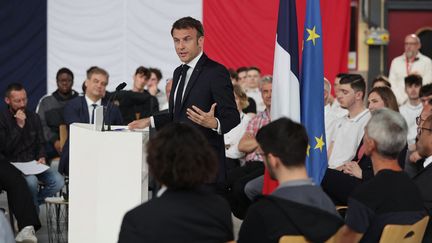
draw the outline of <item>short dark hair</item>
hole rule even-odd
[[[420,90],[419,96],[422,97],[424,97],[432,95],[432,83],[428,84],[427,84],[421,87]]]
[[[259,130],[256,136],[256,140],[265,154],[269,154],[270,153],[280,158],[283,164],[287,167],[297,167],[305,165],[306,152],[308,144],[308,137],[305,129],[302,125],[287,118],[281,118],[270,123]]]
[[[147,162],[149,166],[149,170],[158,182],[172,189],[190,189],[212,181],[216,175],[218,164],[215,154],[204,135],[198,130],[190,125],[182,123],[170,123],[162,128],[155,137],[151,139],[147,145]]]
[[[250,66],[249,68],[248,66],[248,71],[253,70],[254,70],[261,74],[261,71],[258,67],[254,66]]]
[[[248,70],[248,68],[244,66],[237,68],[236,73],[237,71],[237,74],[241,72],[247,72]]]
[[[362,97],[364,97],[366,89],[366,84],[364,79],[361,75],[357,74],[348,74],[344,76],[343,76],[340,81],[339,83],[342,85],[343,84],[350,84],[351,88],[357,92],[360,91],[363,93]]]
[[[160,70],[161,69],[155,68],[151,68],[151,67],[149,68],[150,74],[153,73],[155,74],[159,82],[162,78],[162,74]]]
[[[19,91],[24,90],[24,86],[20,83],[13,83],[9,84],[6,88],[5,93],[4,92],[5,97],[9,97],[11,92],[14,91]]]
[[[347,73],[339,73],[335,76],[338,78],[341,78],[349,74]]]
[[[200,21],[188,16],[189,17],[185,17],[181,18],[174,22],[174,23],[171,30],[171,36],[173,36],[173,33],[174,29],[190,29],[188,28],[196,29],[197,31],[197,38],[204,36],[204,30],[203,26]]]
[[[74,75],[73,72],[69,69],[65,67],[64,67],[60,69],[59,69],[56,75],[56,79],[58,83],[59,79],[59,76],[64,73],[69,74],[67,75],[71,76],[72,80],[72,83],[74,79]]]
[[[94,66],[90,67],[87,71],[87,79],[89,80],[93,74],[101,74],[105,76],[106,76],[107,79],[109,79],[109,75],[107,71],[104,69],[100,67],[96,66]]]
[[[228,71],[230,75],[230,78],[237,80],[238,79],[238,75],[236,71],[232,68],[229,68]]]
[[[145,79],[149,79],[151,75],[151,73],[149,69],[143,66],[140,66],[136,69],[135,74],[135,75],[139,75],[138,74],[143,75],[147,78]]]
[[[422,76],[421,76],[417,74],[411,74],[407,76],[406,76],[404,80],[405,82],[405,86],[410,86],[414,85],[418,86],[422,86]]]
[[[378,75],[380,76],[375,77],[372,82],[372,87],[374,87],[374,86],[377,82],[381,82],[385,84],[384,85],[391,88],[391,84],[388,80],[388,78],[382,75]]]

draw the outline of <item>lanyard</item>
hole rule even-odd
[[[415,59],[415,57],[410,59],[409,60],[406,56],[406,70],[407,76],[410,75],[413,63]]]

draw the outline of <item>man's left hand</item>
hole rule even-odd
[[[43,157],[39,158],[39,160],[37,162],[37,163],[42,164],[46,164],[46,161],[44,157]]]
[[[192,108],[188,108],[186,113],[187,113],[188,118],[194,122],[204,127],[212,129],[216,129],[218,125],[217,121],[214,115],[215,108],[217,104],[215,102],[211,107],[210,111],[209,112],[205,112],[195,106],[192,106]]]

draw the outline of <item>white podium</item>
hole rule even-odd
[[[110,243],[117,242],[121,224],[124,214],[129,210],[148,199],[148,173],[146,159],[145,145],[148,140],[148,132],[115,131],[103,132],[93,130],[95,125],[75,123],[70,126],[69,206],[69,230],[68,237],[70,243],[82,243],[87,242]]]

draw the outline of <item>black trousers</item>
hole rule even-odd
[[[262,161],[248,161],[244,166],[233,169],[228,173],[226,187],[227,191],[226,194],[226,198],[230,204],[232,212],[236,217],[240,219],[244,219],[248,208],[250,206],[251,202],[247,197],[244,191],[245,185],[250,181],[264,174],[264,165]]]
[[[0,164],[0,189],[6,191],[9,203],[11,206],[16,219],[17,219],[19,230],[27,226],[34,226],[35,230],[38,230],[41,226],[31,194],[29,189],[27,183],[19,170],[9,163],[1,161]]]

